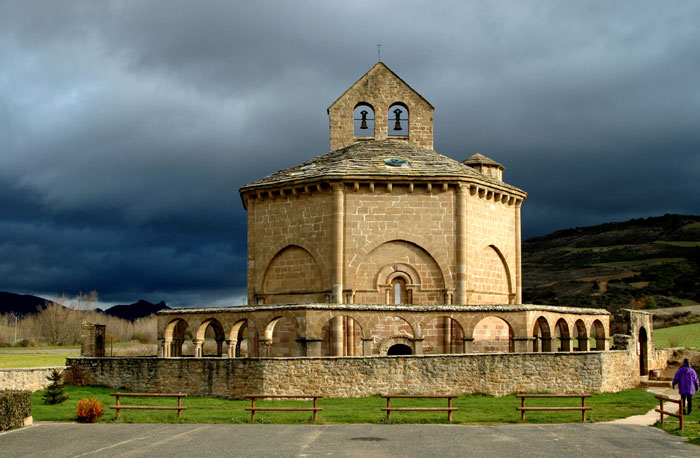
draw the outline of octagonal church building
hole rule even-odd
[[[433,106],[380,61],[329,106],[330,151],[241,187],[240,195],[248,216],[247,305],[233,307],[177,309],[158,312],[161,357],[181,356],[258,357],[412,355],[501,352],[569,352],[608,349],[609,315],[605,310],[522,305],[521,238],[521,208],[527,193],[505,182],[503,165],[478,153],[459,162],[433,150]]]

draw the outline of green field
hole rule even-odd
[[[644,259],[613,262],[591,264],[595,266],[608,267],[616,267],[621,268],[638,266],[642,265],[661,264],[681,262],[686,261],[686,258],[652,258],[648,259]]]
[[[16,353],[0,353],[0,368],[22,368],[41,367],[66,366],[66,357],[72,357],[79,356],[79,352],[72,353],[68,354],[64,353]]]
[[[677,326],[654,330],[653,336],[654,342],[656,347],[663,348],[673,347],[700,348],[700,323],[695,323],[693,324]]]
[[[119,421],[129,423],[249,423],[251,414],[244,409],[250,405],[250,401],[197,397],[184,398],[183,403],[188,408],[178,421],[175,411],[153,411],[127,410],[121,412]],[[521,404],[515,396],[495,397],[483,395],[472,395],[459,397],[452,404],[460,410],[454,413],[454,423],[479,424],[520,423],[520,414],[514,409]],[[319,400],[319,406],[325,410],[319,413],[318,422],[323,424],[338,423],[386,423],[385,414],[379,409],[386,406],[386,401],[378,396],[361,398],[331,398]],[[105,414],[99,422],[115,422],[115,412],[107,407],[114,404],[114,398],[108,395],[115,390],[101,387],[81,387],[67,386],[66,391],[70,400],[58,405],[44,405],[42,400],[43,390],[33,394],[33,418],[37,421],[75,421],[75,408],[77,401],[83,398],[96,398],[105,405]],[[654,395],[643,390],[630,390],[615,394],[596,394],[585,402],[594,408],[587,416],[588,421],[601,422],[645,413],[655,406]],[[393,412],[390,423],[447,423],[446,412]],[[310,412],[257,412],[256,423],[308,423],[311,419]],[[563,412],[528,412],[527,423],[559,423],[580,421],[580,413],[575,411]],[[121,403],[131,405],[176,405],[176,399],[138,398],[123,398]],[[446,400],[392,400],[392,406],[446,406]],[[528,405],[578,405],[579,399],[549,399],[545,400],[528,400]],[[311,401],[258,401],[255,405],[294,406],[311,406]]]

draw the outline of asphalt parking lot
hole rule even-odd
[[[700,457],[700,448],[684,443],[682,439],[647,426],[604,424],[513,425],[491,426],[428,425],[227,425],[194,424],[180,425],[150,424],[79,424],[42,422],[32,426],[0,434],[0,457],[168,457],[248,456],[253,457],[314,457],[327,456],[350,457],[479,457],[600,457],[605,456],[633,457],[637,456]]]

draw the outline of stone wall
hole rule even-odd
[[[609,392],[637,386],[639,382],[636,359],[632,352],[613,352],[474,354],[443,356],[393,356],[318,358],[261,358],[257,359],[124,357],[118,358],[68,358],[70,372],[74,381],[117,388],[123,387],[137,391],[168,392],[182,391],[194,395],[242,398],[251,393],[284,394],[318,393],[330,397],[358,397],[382,393],[465,394],[481,392],[500,396],[516,392]]]
[[[35,391],[44,389],[51,383],[46,379],[52,370],[56,369],[62,372],[66,369],[63,365],[58,367],[26,368],[0,369],[0,390],[20,390]]]

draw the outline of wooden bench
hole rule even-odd
[[[654,397],[660,401],[660,407],[655,409],[655,411],[660,413],[660,424],[663,425],[664,423],[664,415],[674,417],[679,419],[679,429],[683,431],[684,425],[684,416],[683,411],[682,400],[675,400],[665,396],[657,395]],[[679,408],[678,414],[667,411],[664,410],[664,402],[669,402],[678,404]]]
[[[317,406],[317,400],[324,397],[321,395],[301,395],[297,396],[291,395],[271,395],[259,394],[257,395],[248,395],[245,397],[251,400],[251,407],[247,407],[244,409],[251,412],[251,422],[255,421],[255,411],[309,411],[313,412],[313,417],[312,421],[317,421],[317,412],[324,410]],[[264,407],[256,406],[255,403],[256,399],[262,399],[260,398],[279,399],[313,399],[313,407]]]
[[[448,421],[452,422],[452,413],[458,410],[458,408],[452,406],[452,400],[458,397],[458,395],[381,395],[381,397],[387,399],[387,404],[386,408],[381,408],[381,410],[387,412],[387,419],[390,419],[391,411],[447,411],[448,415]],[[406,399],[447,399],[447,407],[391,407],[391,398]]]
[[[177,410],[177,417],[180,418],[182,410],[187,410],[187,407],[182,406],[182,398],[187,397],[187,394],[183,393],[122,393],[118,392],[109,394],[116,397],[116,404],[110,407],[110,409],[116,409],[116,418],[119,419],[120,414],[120,410],[125,409],[152,410]],[[177,397],[177,406],[157,406],[135,405],[120,405],[120,397]]]
[[[582,421],[585,422],[585,415],[586,411],[591,411],[593,407],[585,406],[585,399],[592,396],[589,394],[517,394],[516,397],[521,398],[521,406],[515,409],[521,411],[521,420],[525,420],[526,411],[574,411],[576,410],[581,411]],[[554,407],[532,406],[526,406],[524,401],[528,398],[581,398],[581,406],[560,406]]]

